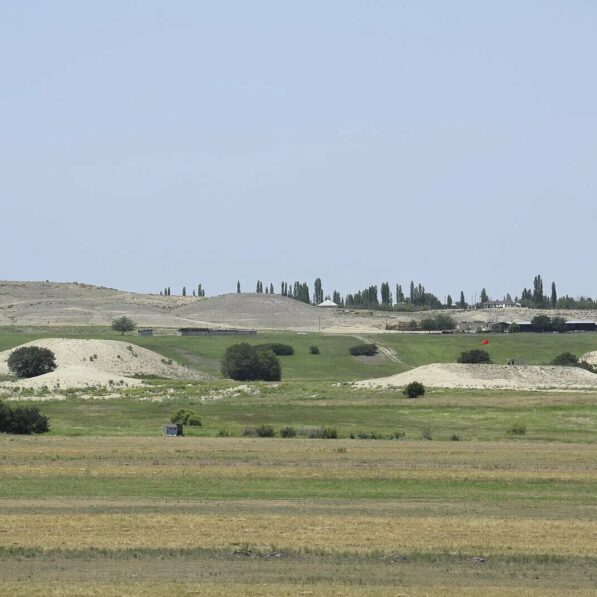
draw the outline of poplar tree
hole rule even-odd
[[[320,304],[324,299],[321,278],[317,277],[314,283],[314,290],[313,301],[315,305]]]
[[[480,301],[481,303],[485,303],[489,301],[489,298],[485,288],[483,288],[480,295]]]
[[[182,291],[182,296],[185,297],[186,297],[186,288],[187,287],[183,286]]]
[[[465,309],[467,305],[466,304],[464,293],[462,290],[460,294],[459,308],[464,309]]]
[[[557,305],[557,294],[555,282],[552,282],[551,291],[551,296],[550,300],[552,309],[555,309]]]
[[[241,292],[241,290],[240,281],[237,281],[237,288],[236,292],[240,294]]]

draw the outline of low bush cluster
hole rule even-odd
[[[311,439],[336,439],[338,435],[337,429],[333,427],[327,427],[323,426],[319,427],[298,429],[298,430],[291,426],[287,426],[280,429],[279,436],[283,438],[293,438],[298,436],[307,437]],[[270,425],[260,425],[256,427],[248,427],[243,430],[243,435],[249,437],[276,437],[276,430]]]
[[[568,352],[558,354],[551,362],[551,365],[562,366],[577,367],[582,368],[594,373],[597,373],[597,368],[592,365],[586,361],[581,359],[572,353]]]
[[[378,348],[375,344],[371,343],[365,343],[353,346],[349,349],[351,355],[356,356],[373,356],[378,353]]]
[[[0,403],[0,433],[21,434],[32,435],[30,434],[44,433],[49,431],[49,425],[48,418],[40,413],[39,409],[35,407],[18,406],[13,408],[1,402]]]
[[[201,420],[197,414],[190,410],[186,409],[179,409],[172,414],[170,419],[171,423],[181,424],[185,425],[194,426],[201,426],[202,424]]]
[[[472,349],[467,351],[463,351],[459,357],[457,362],[467,364],[491,364],[491,359],[489,353],[484,350],[480,349]]]
[[[309,349],[310,354],[315,355],[320,354],[320,350],[318,346],[312,345],[314,346],[310,346]]]
[[[456,327],[456,323],[455,319],[451,316],[447,314],[439,314],[432,317],[426,318],[421,321],[421,329],[428,331],[433,331],[454,330]]]
[[[258,348],[264,350],[268,350],[272,352],[278,356],[289,356],[294,355],[295,351],[293,346],[287,344],[279,343],[264,343],[255,346]]]

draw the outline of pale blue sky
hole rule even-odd
[[[157,291],[169,284],[176,293],[201,281],[209,294],[234,291],[237,278],[245,290],[254,290],[257,277],[268,282],[323,279],[325,290],[353,291],[372,283],[420,281],[438,296],[478,293],[483,285],[493,297],[518,293],[540,272],[547,286],[554,278],[561,293],[597,295],[594,240],[597,221],[597,4],[586,0],[550,1],[258,1],[0,1],[0,158],[1,278],[82,281],[138,291]]]

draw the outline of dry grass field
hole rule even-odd
[[[476,594],[524,595],[593,594],[597,579],[597,445],[528,442],[524,443],[261,439],[239,438],[115,438],[9,437],[0,437],[0,590],[4,594],[76,595],[239,594],[383,595]]]

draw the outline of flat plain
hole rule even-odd
[[[432,362],[452,362],[460,350],[479,345],[480,336],[366,335],[389,349],[391,354],[369,361],[347,354],[356,337],[287,333],[260,334],[250,342],[281,341],[294,345],[296,355],[282,358],[283,382],[241,384],[219,378],[219,358],[234,338],[125,337],[125,341],[140,345],[213,377],[206,381],[146,378],[144,387],[67,391],[55,396],[21,392],[7,397],[14,402],[37,406],[50,417],[50,435],[26,437],[0,435],[0,593],[14,595],[140,595],[185,594],[218,595],[594,595],[597,584],[597,393],[589,391],[532,392],[432,389],[422,398],[409,400],[397,389],[354,388],[353,381],[395,373]],[[595,334],[488,336],[494,361],[516,357],[541,365],[566,349],[579,354],[596,349]],[[0,331],[0,350],[42,337],[116,338],[105,327],[16,330],[14,326]],[[161,425],[180,407],[198,413],[203,426],[186,428],[184,438],[161,438]],[[243,437],[244,431],[263,424],[274,427],[275,438]],[[339,439],[309,439],[309,433],[322,427],[335,427]],[[287,439],[278,434],[289,425],[303,435]],[[312,344],[320,346],[321,355],[308,354]]]

